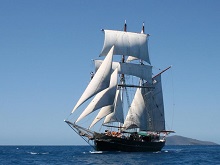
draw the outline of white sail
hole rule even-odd
[[[120,31],[108,30],[104,30],[105,34],[105,36],[104,45],[102,50],[100,56],[104,56],[106,55],[114,44],[115,48],[113,52],[114,55],[119,55],[132,56],[145,61],[150,64],[150,61],[148,51],[148,41],[147,39],[148,35],[146,34],[136,33]]]
[[[138,58],[132,56],[128,56],[127,60],[126,61],[126,62],[130,62],[134,60],[138,60]],[[144,26],[144,23],[143,26],[141,33],[144,34],[144,28],[143,30]]]
[[[113,112],[114,108],[114,106],[113,105],[109,105],[107,106],[106,106],[102,108],[101,109],[98,114],[93,121],[89,128],[90,129],[99,121],[103,118],[109,114]]]
[[[128,113],[125,120],[123,127],[125,127],[125,129],[138,128],[140,128],[140,130],[147,130],[147,123],[146,119],[147,113],[145,104],[144,99],[141,92],[142,88],[137,88],[135,95],[130,108],[129,109]]]
[[[152,105],[153,109],[153,113],[154,111],[153,115],[154,121],[153,119],[154,130],[160,131],[165,130],[165,121],[164,110],[163,95],[162,88],[161,75],[160,75],[155,78],[156,82],[154,84],[155,90],[153,92],[153,103],[152,101],[153,107]]]
[[[117,87],[117,81],[118,71],[117,69],[112,73],[111,78],[110,84],[108,88],[98,93],[94,98],[83,112],[76,121],[77,122],[79,121],[91,113],[98,109],[108,105],[112,105],[114,101],[115,96]]]
[[[147,106],[147,110],[148,114],[147,113],[148,130],[153,131],[160,131],[165,130],[165,123],[164,108],[163,99],[162,88],[161,79],[161,75],[159,75],[155,77],[153,81],[154,90],[149,90],[145,89],[146,91],[145,98]]]
[[[115,98],[114,107],[114,111],[108,115],[106,117],[103,123],[105,124],[108,123],[113,122],[117,122],[124,123],[124,117],[122,103],[120,91],[118,88]]]
[[[129,63],[113,62],[112,64],[112,68],[114,71],[117,67],[118,69],[119,74],[123,74],[132,75],[138,77],[147,81],[150,83],[152,82],[152,66],[148,65],[144,65]],[[101,60],[94,60],[95,66],[95,70],[97,70],[101,65],[103,61]]]
[[[72,113],[82,104],[87,100],[96,94],[104,89],[108,88],[110,80],[112,64],[113,53],[114,47],[114,45],[110,50],[108,54],[104,60],[103,63],[97,71],[93,78],[88,85],[86,89],[77,103],[71,113]]]
[[[134,60],[138,60],[138,58],[131,56],[129,56],[126,61],[126,62],[130,62]]]

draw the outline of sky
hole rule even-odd
[[[172,69],[163,75],[163,79],[165,112],[167,121],[167,128],[175,130],[177,135],[213,142],[220,144],[220,134],[219,130],[220,120],[220,90],[219,86],[220,82],[220,20],[220,1],[216,0],[132,0],[128,1],[116,0],[95,0],[91,1],[87,0],[78,1],[68,0],[0,0],[0,131],[0,145],[79,145],[85,143],[64,121],[68,116],[84,90],[90,79],[90,72],[94,69],[92,59],[97,59],[103,45],[104,36],[100,29],[106,29],[123,30],[124,21],[127,20],[127,31],[140,32],[143,21],[145,25],[145,32],[150,34],[149,45],[149,50],[151,62],[154,67],[164,69],[172,64]]]

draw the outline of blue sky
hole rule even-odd
[[[151,61],[155,68],[165,68],[170,65],[174,67],[164,75],[164,91],[167,122],[167,127],[175,130],[177,135],[215,142],[220,144],[220,135],[218,127],[220,123],[220,108],[219,104],[220,96],[220,78],[219,74],[220,68],[220,9],[219,11],[220,1],[216,0],[157,0],[139,0],[121,1],[115,0],[109,1],[95,0],[91,1],[53,0],[0,0],[0,131],[0,145],[25,145],[47,145],[66,145],[85,144],[63,121],[70,113],[90,79],[90,73],[93,69],[92,59],[97,58],[101,50],[104,36],[100,29],[108,29],[123,30],[124,19],[127,19],[128,31],[140,32],[144,20],[146,33],[151,34],[149,48]],[[173,125],[171,119],[174,111]]]

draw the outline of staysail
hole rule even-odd
[[[147,130],[147,124],[146,120],[147,114],[145,102],[141,92],[143,88],[137,88],[135,95],[130,107],[127,115],[123,126],[125,129],[140,128],[140,130]],[[140,81],[140,86],[142,83],[142,81]]]
[[[122,102],[120,96],[120,92],[119,88],[116,92],[114,103],[113,105],[106,106],[101,109],[96,117],[93,121],[89,128],[93,127],[95,124],[103,118],[106,117],[103,123],[104,124],[106,124],[112,122],[117,122],[124,123],[124,117],[123,113]]]
[[[112,47],[103,62],[103,63],[97,71],[93,78],[88,85],[86,89],[77,103],[71,113],[72,113],[82,104],[87,100],[99,92],[107,88],[108,88],[110,80],[112,64],[112,60],[113,56],[114,46],[112,46]]]
[[[84,118],[86,116],[98,109],[108,105],[112,105],[114,101],[115,96],[117,87],[117,79],[118,73],[117,69],[112,73],[111,78],[111,79],[109,87],[103,90],[97,94],[96,95],[87,107],[79,117],[76,121],[77,122]]]
[[[116,93],[116,95],[114,105],[114,111],[108,115],[106,117],[103,123],[105,124],[115,122],[124,123],[124,116],[122,102],[121,97],[121,93],[119,89],[118,89]]]
[[[99,121],[103,118],[107,116],[109,114],[113,112],[114,106],[113,105],[110,105],[106,106],[102,108],[101,109],[93,121],[89,128],[90,129]]]

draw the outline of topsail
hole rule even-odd
[[[115,46],[115,48],[113,52],[114,55],[119,55],[132,56],[145,61],[146,62],[150,64],[150,62],[148,50],[148,39],[147,41],[148,36],[147,34],[137,33],[128,32],[109,30],[104,30],[105,34],[105,39],[103,48],[101,52],[100,56],[106,56],[113,45]]]

